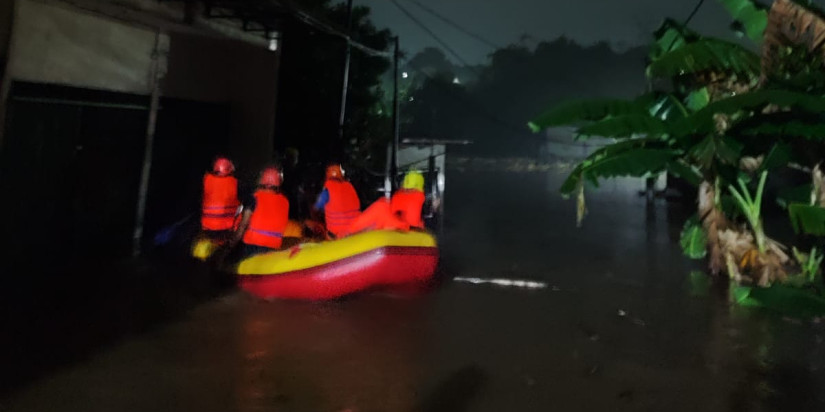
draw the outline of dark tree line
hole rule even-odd
[[[529,132],[526,122],[547,105],[573,98],[634,95],[646,88],[643,72],[647,52],[640,48],[617,53],[604,43],[585,47],[565,38],[538,43],[534,48],[518,43],[492,52],[487,63],[469,67],[453,64],[439,49],[426,49],[402,61],[402,69],[407,75],[400,80],[401,92],[402,137],[426,137],[473,140],[474,144],[461,150],[478,155],[522,155],[535,153],[540,137]],[[344,142],[337,139],[345,44],[344,40],[316,29],[296,19],[285,21],[275,142],[280,153],[291,147],[297,149],[303,164],[319,164],[331,159],[338,159],[357,167],[379,171],[383,169],[385,149],[392,132],[392,104],[391,61],[353,49]],[[375,49],[386,50],[392,46],[392,33],[386,29],[378,29],[370,20],[368,7],[355,7],[353,14],[353,38]],[[341,28],[345,27],[346,5],[328,0],[302,0],[298,3],[306,11]]]
[[[537,113],[548,105],[571,98],[614,96],[633,96],[646,88],[643,71],[647,52],[642,49],[632,49],[618,54],[604,43],[584,47],[564,37],[551,41],[541,42],[534,48],[516,44],[492,52],[488,64],[470,67],[454,66],[438,49],[427,49],[410,59],[407,67],[412,74],[407,80],[410,88],[404,101],[404,134],[423,135],[445,138],[474,140],[474,144],[464,149],[469,153],[483,155],[522,155],[534,153],[539,137],[530,133],[525,124]]]

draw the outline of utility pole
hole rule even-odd
[[[167,68],[167,58],[169,47],[169,38],[159,30],[156,33],[155,45],[152,54],[152,62],[150,82],[150,107],[148,115],[145,139],[144,154],[138,196],[133,237],[133,257],[141,255],[141,244],[143,236],[144,222],[152,161],[154,139],[161,92],[160,85],[161,81],[165,76]]]
[[[348,37],[346,41],[345,59],[344,63],[343,78],[341,96],[341,101],[339,114],[338,131],[339,146],[344,147],[345,143],[344,125],[345,121],[350,69],[351,53],[351,43],[350,45],[352,26],[352,22],[353,0],[348,0],[347,4],[346,29],[347,30],[346,34]]]
[[[394,39],[393,75],[393,129],[392,152],[391,175],[392,188],[396,189],[396,177],[398,173],[398,161],[399,139],[400,126],[399,107],[399,87],[398,83],[399,75],[399,61],[400,57],[399,42],[399,38],[397,35]]]

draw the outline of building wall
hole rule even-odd
[[[6,64],[8,50],[11,36],[14,11],[14,1],[4,1],[0,3],[0,79],[2,79]]]
[[[14,24],[15,8],[15,0],[0,1],[0,147],[2,147],[4,126],[5,122],[5,110],[10,81],[7,75],[8,59],[10,50],[12,33]]]
[[[32,82],[51,83],[104,90],[143,94],[149,93],[149,72],[151,65],[151,57],[155,42],[155,31],[113,22],[93,15],[77,12],[68,8],[36,2],[31,0],[19,0],[12,46],[13,53],[10,60],[9,73],[12,79]]]
[[[12,28],[6,79],[12,81],[8,101],[0,110],[9,118],[0,128],[7,136],[0,136],[0,186],[9,193],[20,193],[30,202],[7,205],[6,216],[34,212],[38,207],[72,199],[61,233],[78,245],[89,244],[88,251],[95,252],[94,240],[104,239],[121,245],[111,255],[122,255],[129,244],[136,214],[137,190],[142,164],[155,45],[159,35],[167,51],[162,63],[161,99],[149,186],[146,229],[158,229],[188,213],[197,212],[200,195],[200,177],[215,154],[228,152],[237,162],[243,182],[249,181],[272,156],[278,53],[270,51],[263,42],[254,42],[197,24],[176,23],[169,14],[147,15],[158,2],[147,10],[135,10],[135,4],[149,4],[140,0],[97,1],[73,0],[15,0],[14,24]],[[61,223],[58,211],[45,209],[27,220],[38,219],[46,231],[51,223]],[[21,252],[45,247],[35,235],[26,242],[18,242]],[[0,224],[3,233],[27,230],[23,225]],[[38,198],[37,188],[56,185],[64,192],[50,191]],[[122,13],[112,6],[122,5]]]
[[[141,21],[133,24],[61,2],[30,0],[17,0],[16,24],[12,38],[12,54],[9,60],[9,79],[138,94],[148,94],[152,56],[157,29],[150,27],[152,21]],[[158,23],[169,40],[168,72],[162,84],[161,92],[163,96],[206,102],[229,103],[231,112],[230,138],[232,155],[253,168],[257,168],[269,160],[272,150],[278,64],[278,53],[270,51],[259,42],[223,38],[213,32],[198,34],[191,28],[177,30],[175,25]]]

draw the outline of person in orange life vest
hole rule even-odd
[[[391,198],[391,210],[393,214],[415,228],[424,229],[424,223],[422,217],[422,208],[425,202],[424,185],[424,177],[419,171],[410,171],[405,175],[401,190],[396,191]]]
[[[391,210],[391,204],[389,199],[382,197],[374,202],[355,219],[346,230],[346,234],[352,234],[364,231],[375,230],[393,230],[408,231],[410,228],[410,224],[393,214]]]
[[[323,190],[319,196],[313,208],[316,212],[323,210],[326,224],[327,231],[336,237],[346,236],[348,228],[351,224],[360,214],[360,201],[353,185],[344,179],[344,172],[339,164],[330,164],[326,170],[326,179]]]
[[[257,187],[254,193],[254,200],[250,201],[250,207],[245,210],[240,231],[243,235],[242,239],[246,249],[246,254],[255,254],[277,249],[281,247],[285,229],[288,223],[289,201],[280,191],[280,187],[283,181],[283,175],[280,169],[276,167],[267,167],[261,173]]]
[[[233,163],[225,157],[218,157],[215,161],[211,172],[205,174],[203,180],[203,191],[201,225],[203,231],[214,234],[229,234],[233,230],[240,203],[238,199],[238,181],[233,175],[235,169]]]

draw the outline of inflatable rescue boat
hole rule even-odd
[[[240,287],[251,294],[264,299],[276,298],[314,300],[333,299],[367,289],[425,283],[433,278],[439,255],[435,237],[426,232],[416,231],[405,232],[381,230],[360,233],[340,239],[315,243],[301,243],[286,249],[250,256],[233,265],[231,270],[237,274]],[[193,256],[205,261],[218,246],[210,239],[198,239],[193,248]]]

